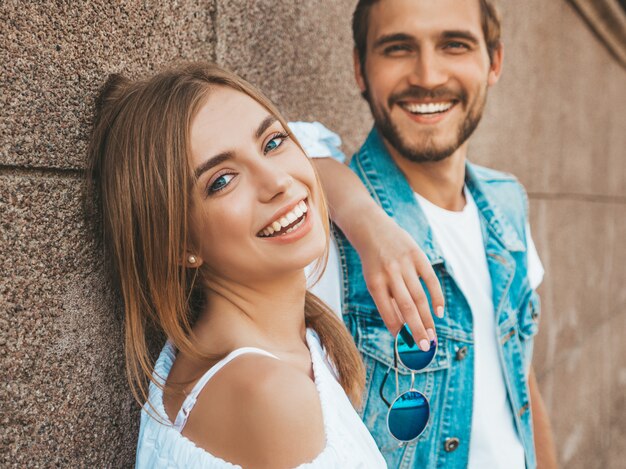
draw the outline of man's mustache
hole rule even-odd
[[[455,91],[448,88],[439,88],[432,90],[414,86],[400,92],[391,95],[388,100],[388,106],[391,107],[399,101],[410,99],[422,100],[427,99],[432,100],[451,101],[455,100],[465,104],[466,100],[466,93],[462,91]]]

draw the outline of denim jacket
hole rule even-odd
[[[400,445],[389,433],[386,425],[387,407],[379,395],[380,382],[393,362],[394,339],[384,325],[366,286],[358,254],[338,228],[334,229],[342,261],[343,316],[367,365],[365,397],[361,415],[391,467],[406,468],[466,468],[468,461],[472,414],[474,366],[472,311],[455,281],[409,184],[388,153],[378,132],[374,128],[365,143],[352,159],[350,165],[382,208],[411,235],[427,255],[437,275],[445,295],[446,311],[444,318],[434,318],[439,344],[437,352],[431,364],[424,370],[416,374],[413,387],[426,395],[431,405],[431,418],[425,430],[415,442]],[[527,199],[523,188],[513,176],[466,163],[466,184],[474,199],[479,211],[485,249],[492,286],[500,360],[516,428],[525,451],[527,469],[536,468],[528,379],[534,337],[536,333],[540,308],[538,297],[529,284],[527,273],[526,239]],[[406,368],[399,366],[400,392],[410,389],[410,373]],[[383,391],[388,400],[394,397],[396,389],[395,378],[389,377]]]

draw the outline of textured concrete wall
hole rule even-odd
[[[111,71],[135,76],[180,59],[212,59],[229,66],[263,88],[291,118],[319,120],[343,134],[346,150],[354,150],[371,125],[367,109],[352,83],[349,19],[354,0],[296,2],[228,0],[165,2],[128,2],[115,6],[100,0],[92,2],[1,2],[0,7],[0,272],[0,359],[3,384],[0,388],[0,466],[70,466],[122,467],[132,465],[138,413],[124,381],[120,310],[103,277],[99,256],[88,236],[79,202],[93,93]],[[470,152],[475,161],[516,173],[529,189],[535,238],[548,274],[541,289],[544,310],[534,363],[553,420],[561,462],[567,467],[617,467],[626,457],[626,302],[625,275],[626,203],[625,138],[626,76],[565,1],[504,0],[506,64],[504,77],[491,94],[488,110]]]

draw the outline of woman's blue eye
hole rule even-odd
[[[285,133],[279,133],[281,134],[277,134],[271,138],[266,145],[264,149],[264,154],[266,154],[274,150],[284,143],[284,142],[288,137],[289,136]]]
[[[231,174],[224,174],[215,179],[215,180],[210,186],[208,192],[211,193],[215,193],[223,189],[228,185],[235,175]]]

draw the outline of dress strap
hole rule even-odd
[[[218,362],[213,366],[200,378],[184,401],[177,415],[174,423],[174,427],[177,431],[182,432],[190,413],[196,402],[198,396],[210,379],[219,371],[230,362],[236,358],[244,354],[254,353],[278,359],[276,356],[262,349],[251,347],[243,347],[230,352],[227,356]]]

